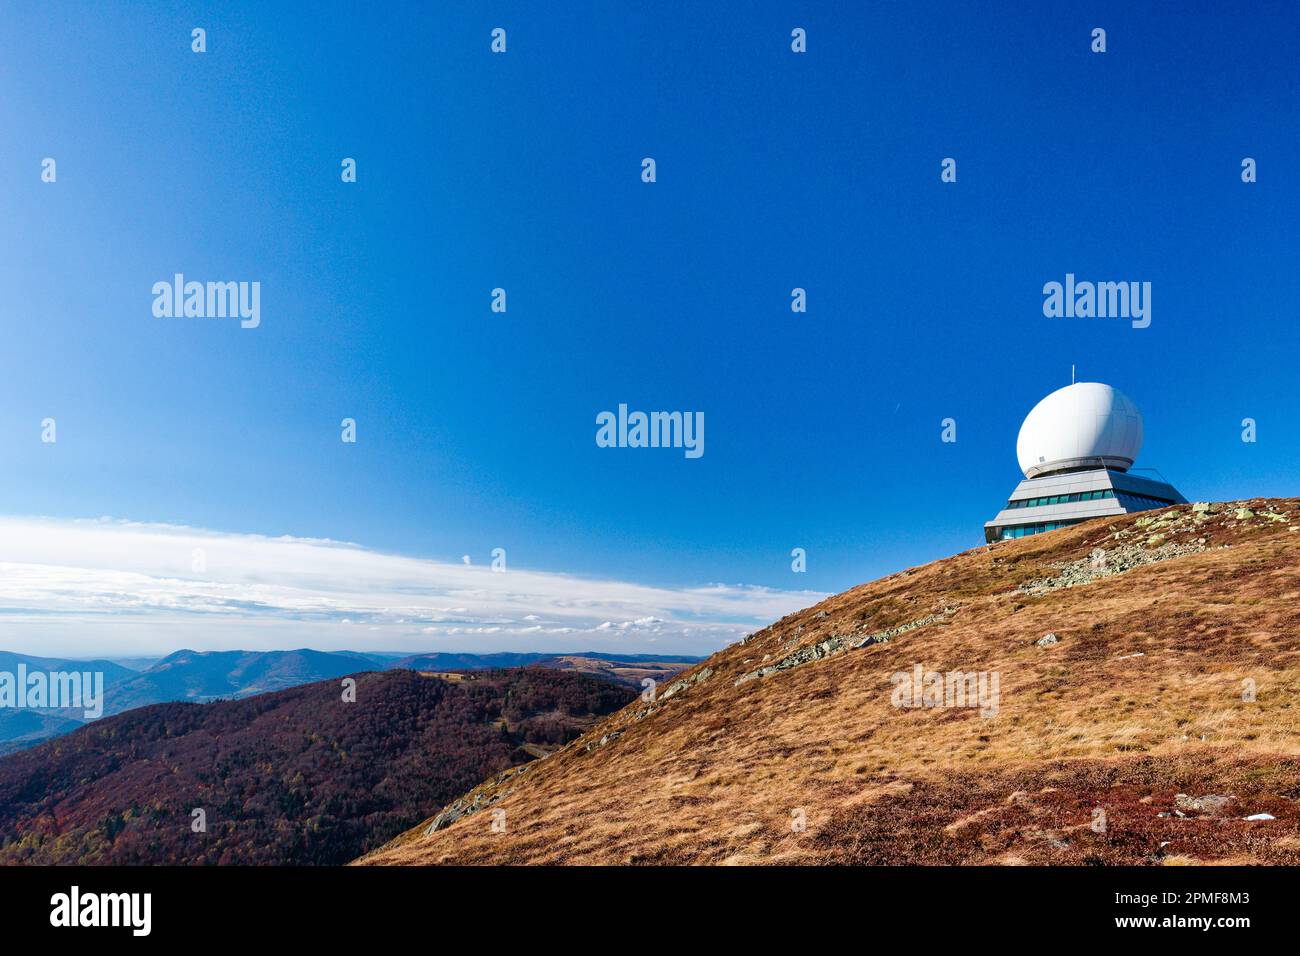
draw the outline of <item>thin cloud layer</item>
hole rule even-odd
[[[707,653],[825,595],[815,592],[720,584],[677,589],[511,568],[495,573],[490,567],[385,554],[332,540],[225,533],[180,526],[129,522],[0,517],[0,648],[40,655],[103,656],[156,655],[184,647],[200,649],[308,647],[380,651],[452,650],[485,653],[508,650],[601,650],[632,653]]]

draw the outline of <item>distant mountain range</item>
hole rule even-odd
[[[355,702],[344,701],[338,680],[330,679],[233,701],[156,704],[100,719],[72,733],[0,759],[0,864],[337,864],[374,849],[477,782],[551,753],[636,697],[637,690],[585,674],[527,667],[505,670],[474,670],[440,677],[407,668],[357,674]],[[302,673],[303,664],[335,669],[350,656],[290,651],[265,663],[247,660],[258,655],[211,655],[258,687]],[[207,685],[165,676],[155,685],[185,690]],[[162,674],[185,670],[184,659],[173,654]]]
[[[360,672],[384,669],[384,664],[373,658],[349,652],[325,652],[308,649],[266,652],[235,651],[199,652],[186,649],[172,653],[145,671],[118,685],[110,693],[106,713],[116,713],[142,706],[169,701],[208,701],[218,699],[235,699]]]
[[[0,707],[0,754],[12,752],[75,729],[85,722],[83,710],[61,709],[37,709]],[[0,651],[0,672],[17,675],[21,664],[29,671],[51,672],[58,671],[98,672],[103,674],[105,697],[109,698],[124,683],[137,676],[137,672],[114,662],[106,660],[76,660],[39,657]]]
[[[104,716],[163,702],[233,700],[367,671],[412,670],[431,672],[470,671],[528,666],[544,666],[598,675],[619,683],[639,688],[644,677],[661,681],[697,662],[699,658],[656,655],[612,655],[590,651],[570,654],[522,653],[468,654],[432,653],[400,657],[349,652],[326,652],[303,648],[289,651],[208,651],[178,650],[140,671],[109,660],[80,660],[45,658],[0,651],[0,672],[17,673],[20,663],[29,671],[87,671],[104,673]],[[19,709],[0,707],[0,755],[12,753],[69,732],[86,723],[84,710],[63,708]]]

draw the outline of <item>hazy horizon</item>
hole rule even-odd
[[[54,656],[15,651],[6,647],[0,647],[0,653],[12,653],[25,658],[75,661],[80,662],[105,661],[122,665],[139,664],[146,668],[176,653],[188,651],[198,654],[242,653],[259,654],[311,651],[327,654],[351,654],[368,658],[400,660],[408,657],[429,656],[437,654],[464,655],[486,658],[503,654],[557,656],[591,654],[614,656],[619,652],[602,652],[584,648],[575,648],[564,651],[542,651],[528,650],[492,651],[480,653],[471,651],[449,651],[439,648],[430,648],[423,651],[358,651],[354,649],[325,650],[320,648],[306,647],[268,650],[240,647],[218,648],[207,651],[198,651],[192,648],[178,647],[164,655],[127,656],[113,655],[78,655]],[[628,651],[627,658],[660,657],[673,660],[705,660],[709,655],[700,654],[664,654]]]
[[[595,651],[613,653],[707,654],[794,610],[816,603],[825,594],[719,583],[676,589],[512,567],[506,555],[498,565],[433,560],[378,552],[344,541],[242,534],[108,519],[75,520],[0,518],[0,649],[49,657],[162,656],[182,647],[201,650],[348,650],[364,653],[371,642],[397,652]]]

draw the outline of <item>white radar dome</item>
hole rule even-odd
[[[1124,394],[1105,384],[1088,382],[1070,385],[1049,394],[1032,409],[1022,424],[1017,441],[1017,454],[1020,467],[1027,479],[1057,471],[1102,467],[1125,471],[1134,464],[1143,443],[1143,420],[1134,403]]]

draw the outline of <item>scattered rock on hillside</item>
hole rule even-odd
[[[602,736],[598,741],[589,742],[586,746],[586,751],[590,752],[597,747],[602,747],[623,735],[621,731],[611,731]]]
[[[1175,796],[1175,804],[1178,809],[1187,812],[1209,815],[1219,815],[1235,798],[1230,795],[1207,794],[1199,798],[1180,793]]]
[[[482,792],[478,792],[471,801],[467,798],[462,798],[455,801],[435,817],[426,830],[424,835],[428,836],[450,825],[460,819],[498,801],[502,795],[487,796]]]
[[[879,643],[886,643],[895,637],[913,630],[945,619],[953,613],[958,607],[945,607],[942,611],[902,625],[871,634],[855,642],[852,646],[856,649]]]
[[[1086,584],[1143,566],[1207,550],[1206,545],[1198,542],[1182,543],[1165,541],[1165,535],[1156,535],[1147,540],[1151,547],[1129,542],[1109,549],[1101,561],[1090,557],[1051,565],[1058,573],[1050,577],[1032,580],[1020,586],[1019,592],[1031,596],[1040,596],[1056,590]]]
[[[914,621],[868,635],[854,641],[851,635],[836,634],[825,640],[801,649],[783,658],[778,662],[741,675],[735,682],[735,686],[785,670],[841,653],[850,649],[857,649],[880,643],[885,643],[904,633],[946,619],[961,605],[956,605]]]
[[[1048,633],[1035,642],[1037,647],[1044,648],[1057,644],[1060,640],[1055,633]]]
[[[783,658],[775,664],[766,666],[742,675],[735,683],[736,686],[751,680],[795,667],[811,661],[824,658],[838,652],[844,648],[847,638],[836,635],[826,640],[799,650]]]
[[[660,700],[666,700],[693,685],[705,680],[713,674],[713,668],[705,667],[688,678],[676,680],[668,686],[660,696]]]
[[[430,836],[460,819],[496,803],[513,793],[513,787],[497,792],[489,792],[506,780],[525,773],[533,764],[526,764],[512,768],[498,774],[472,794],[459,798],[434,817],[424,832],[425,836]]]

